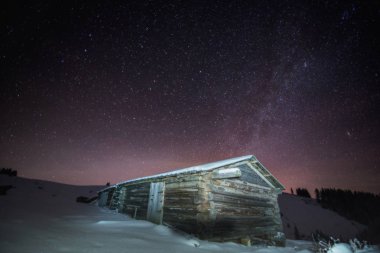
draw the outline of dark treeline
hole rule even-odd
[[[348,219],[367,225],[367,229],[357,236],[360,238],[366,240],[372,243],[380,243],[380,195],[376,195],[372,193],[338,189],[332,188],[323,188],[319,189],[315,189],[315,198],[323,208],[329,209]],[[295,192],[298,196],[303,197],[310,198],[310,194],[306,188],[296,188]],[[299,234],[297,229],[295,227],[295,235]],[[290,193],[294,194],[293,188]]]
[[[296,195],[303,197],[310,198],[311,198],[311,196],[309,192],[306,188],[296,188]]]
[[[319,189],[315,189],[315,195],[316,199],[322,206],[322,207],[330,209],[351,220],[354,220],[363,224],[368,225],[374,222],[380,217],[380,196],[372,193],[351,191],[352,190],[346,190],[326,188]]]
[[[14,170],[10,168],[3,168],[0,170],[0,174],[11,176],[17,176],[17,170]]]

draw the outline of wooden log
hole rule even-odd
[[[191,211],[183,212],[183,214],[179,215],[175,212],[166,212],[163,216],[164,220],[178,220],[176,221],[191,219],[196,220],[196,210],[192,212]]]
[[[198,192],[200,188],[195,186],[190,187],[185,188],[175,187],[170,188],[170,187],[165,191],[169,194],[196,194],[197,190]]]
[[[164,206],[164,211],[169,212],[175,212],[173,211],[180,212],[186,212],[188,210],[191,212],[197,211],[197,206],[193,205],[178,205],[176,206]],[[179,213],[178,215],[180,215]]]
[[[277,199],[277,195],[273,195],[272,193],[261,193],[253,191],[247,191],[231,187],[225,186],[220,186],[214,187],[216,186],[211,186],[210,189],[211,192],[223,193],[228,194],[241,195],[254,197],[262,199],[275,200]]]
[[[199,181],[189,181],[191,182],[185,181],[187,182],[178,182],[167,184],[166,185],[166,189],[173,189],[173,188],[182,190],[183,191],[189,190],[186,188],[194,189],[198,189],[202,184],[201,185]]]
[[[269,216],[234,216],[222,215],[218,215],[216,222],[222,221],[227,222],[225,221],[233,222],[246,223],[246,224],[264,221],[264,222],[273,220],[273,217]]]
[[[263,207],[236,207],[236,205],[227,205],[219,203],[219,204],[214,205],[216,206],[214,207],[218,214],[223,215],[247,216],[255,216],[259,215],[264,216],[274,216],[274,212],[273,208]]]
[[[234,198],[241,198],[249,200],[253,200],[266,203],[270,202],[273,199],[269,198],[264,198],[267,196],[256,196],[245,194],[241,194],[240,192],[232,191],[221,191],[218,189],[212,188],[212,191],[210,192],[217,194]]]
[[[198,192],[196,191],[177,191],[167,190],[165,193],[165,198],[172,198],[176,197],[180,198],[183,197],[194,197],[198,195]]]
[[[224,179],[222,180],[213,180],[212,183],[213,185],[228,189],[228,188],[236,190],[239,190],[243,192],[252,194],[256,193],[261,195],[266,193],[270,195],[274,193],[274,189],[257,185],[252,185],[248,183],[237,180],[231,179]]]
[[[244,206],[249,206],[268,207],[273,207],[273,204],[271,203],[260,201],[247,199],[241,198],[236,198],[223,195],[214,193],[215,194],[210,195],[209,199],[211,201],[223,203],[228,203],[236,205],[237,207]]]
[[[180,175],[178,176],[165,178],[165,180],[164,180],[166,184],[174,183],[178,182],[193,181],[199,181],[203,180],[203,175],[199,174],[196,174],[192,175]]]

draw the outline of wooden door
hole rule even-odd
[[[147,220],[157,224],[162,224],[163,210],[164,199],[165,183],[163,182],[158,182],[156,183],[151,183],[150,188],[150,192],[148,206],[147,216]]]

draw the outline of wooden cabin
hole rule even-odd
[[[129,215],[134,218],[148,220],[157,224],[164,224],[211,241],[233,241],[249,245],[263,243],[269,245],[283,246],[285,241],[277,198],[284,188],[280,182],[252,155],[249,155],[206,164],[141,178],[125,181],[99,191],[98,205],[110,208]]]

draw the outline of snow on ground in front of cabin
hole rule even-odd
[[[232,252],[285,253],[301,252],[306,253],[311,252],[312,242],[291,240],[287,241],[288,246],[283,248],[261,246],[249,247],[233,243],[215,243],[200,240],[184,233],[177,232],[167,227],[160,225],[156,225],[147,221],[140,221],[134,220],[125,215],[106,209],[100,208],[93,204],[82,204],[75,201],[76,197],[81,195],[92,196],[103,187],[85,186],[74,186],[55,183],[0,175],[0,185],[13,185],[14,188],[10,189],[5,196],[0,196],[0,252],[9,253],[37,253],[73,252],[77,253],[86,252],[96,253],[115,252],[119,253],[124,252],[179,252],[183,253],[194,252]]]

